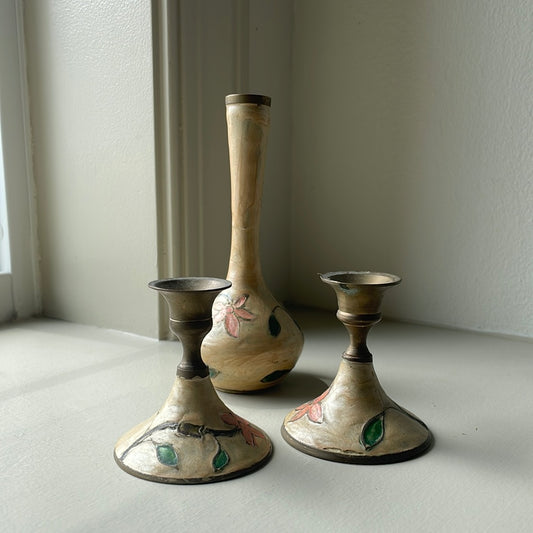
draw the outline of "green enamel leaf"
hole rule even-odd
[[[159,462],[168,466],[176,466],[178,463],[178,456],[174,448],[170,445],[159,445],[156,449],[157,459],[158,457]]]
[[[274,314],[274,312],[273,311],[269,318],[268,324],[269,328],[269,331],[272,336],[276,337],[280,334],[281,330],[281,326],[279,322]]]
[[[361,436],[361,442],[365,448],[367,450],[377,445],[383,439],[384,433],[384,417],[382,412],[380,414],[371,419],[367,422],[363,428]]]
[[[213,467],[215,471],[219,471],[223,469],[229,462],[229,457],[227,453],[221,448],[219,448],[219,450],[216,456],[214,457],[213,462]]]
[[[279,379],[290,371],[291,370],[277,370],[268,375],[261,379],[261,382],[265,383],[269,383],[275,381]]]

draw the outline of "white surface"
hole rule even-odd
[[[167,486],[140,480],[125,473],[114,464],[112,453],[116,438],[159,408],[171,387],[180,349],[179,343],[157,341],[90,327],[49,320],[20,323],[0,328],[0,416],[4,426],[0,438],[1,456],[0,531],[30,532],[231,531],[349,532],[358,531],[496,531],[530,532],[533,495],[531,488],[533,426],[530,422],[532,400],[533,344],[489,336],[394,323],[376,325],[368,340],[382,385],[392,398],[421,417],[433,430],[436,440],[434,448],[421,458],[393,465],[368,466],[333,463],[307,456],[289,447],[278,433],[283,417],[290,409],[319,395],[334,377],[348,335],[331,313],[299,312],[297,316],[307,338],[298,366],[280,387],[262,394],[244,395],[220,394],[226,404],[267,431],[275,443],[274,457],[262,470],[242,478],[216,484],[195,486]]]
[[[151,2],[61,0],[31,0],[24,2],[27,44],[35,177],[37,187],[43,306],[45,315],[153,336],[157,336],[157,301],[146,287],[147,282],[157,278],[157,267],[151,15]]]
[[[291,279],[292,301],[317,306],[335,305],[327,290],[316,283],[316,272],[346,269],[392,271],[406,280],[402,291],[392,291],[386,303],[388,313],[404,319],[533,337],[533,108],[533,41],[531,37],[533,1],[468,0],[393,2],[295,0],[293,95],[293,189]]]

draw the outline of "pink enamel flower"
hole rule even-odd
[[[234,413],[229,412],[221,415],[221,418],[226,424],[237,427],[241,432],[247,444],[251,446],[256,446],[255,438],[265,438],[265,435],[256,428],[251,425],[248,421],[234,414]]]
[[[311,422],[319,423],[323,423],[323,412],[321,402],[327,395],[329,392],[329,387],[325,392],[315,399],[300,406],[295,409],[295,413],[288,422],[292,422],[297,420],[301,418],[306,414]]]
[[[231,298],[227,295],[223,295],[213,304],[213,320],[214,324],[224,321],[224,326],[227,333],[234,338],[238,338],[240,331],[240,321],[250,321],[255,319],[255,315],[253,314],[244,307],[249,296],[247,295],[242,295],[232,302]]]

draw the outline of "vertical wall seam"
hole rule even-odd
[[[236,30],[235,33],[235,84],[237,92],[249,92],[250,74],[249,62],[250,34],[249,30],[250,18],[250,11],[249,0],[236,0],[234,7],[234,14]]]
[[[203,30],[203,26],[200,22],[203,17],[197,17],[196,45],[197,57],[201,60],[197,70],[196,83],[196,89],[197,129],[196,150],[197,166],[197,198],[198,202],[196,218],[198,229],[197,233],[198,237],[196,263],[197,271],[197,275],[204,275],[204,215],[203,210],[204,166],[203,162],[204,152],[204,145],[203,141],[204,137],[203,94],[203,66],[204,50],[203,41],[204,37]]]

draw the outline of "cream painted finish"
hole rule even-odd
[[[380,270],[397,272],[406,280],[402,290],[390,295],[383,313],[405,320],[533,337],[533,146],[533,50],[531,32],[533,1],[429,0],[395,2],[295,0],[293,74],[293,183],[291,253],[291,301],[309,305],[331,307],[328,291],[316,281],[316,273],[332,270]]]
[[[295,322],[270,292],[262,276],[259,243],[259,234],[263,180],[270,120],[270,98],[254,95],[240,95],[242,102],[226,102],[229,152],[231,175],[232,239],[227,278],[233,285],[217,297],[213,306],[213,328],[204,341],[202,348],[203,359],[210,368],[214,385],[221,390],[236,392],[245,392],[268,388],[278,383],[295,365],[303,347],[303,334]],[[260,98],[261,104],[251,102]]]
[[[41,250],[42,298],[44,315],[153,336],[157,336],[157,300],[146,287],[148,280],[157,278],[157,245],[154,146],[151,11],[150,2],[87,2],[83,0],[30,0],[24,3],[25,9],[35,177],[38,203],[38,227]]]
[[[258,468],[270,457],[272,446],[270,439],[258,428],[234,414],[217,395],[209,378],[183,378],[178,376],[166,401],[157,413],[122,436],[115,448],[115,459],[121,468],[138,477],[164,483],[205,483],[238,476]],[[167,449],[172,449],[170,458],[163,455]]]
[[[336,376],[327,393],[291,411],[284,419],[283,432],[298,446],[306,448],[306,453],[341,462],[393,462],[406,458],[415,451],[429,446],[431,438],[428,428],[418,419],[393,402],[381,387],[372,363],[359,363],[342,360]],[[380,442],[370,445],[365,445],[364,430],[368,423],[382,414],[382,418],[379,423],[382,428]],[[320,404],[321,414],[319,421],[308,412],[313,406]]]

